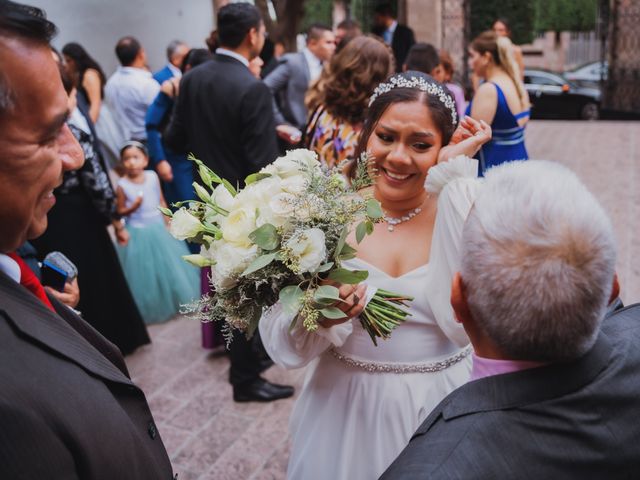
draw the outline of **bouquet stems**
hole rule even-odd
[[[378,289],[372,299],[366,306],[360,317],[360,321],[362,326],[370,336],[375,346],[377,346],[377,338],[387,339],[395,328],[406,320],[406,317],[412,315],[402,307],[408,307],[407,302],[413,300],[413,297],[408,297],[391,292],[382,289]]]

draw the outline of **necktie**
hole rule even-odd
[[[54,308],[47,296],[44,288],[35,274],[22,259],[15,253],[10,253],[7,255],[19,264],[21,276],[20,283],[37,297],[46,307],[55,312]]]

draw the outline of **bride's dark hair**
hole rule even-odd
[[[417,88],[395,87],[377,97],[369,108],[353,159],[359,158],[362,153],[366,151],[369,139],[384,112],[394,103],[421,101],[426,105],[432,120],[442,137],[442,147],[448,144],[454,132],[456,127],[452,122],[452,112],[437,96],[429,94]],[[430,75],[416,71],[408,71],[393,75],[394,78],[404,78],[409,80],[413,77],[420,77],[429,82],[437,85],[453,98],[446,87],[435,80]],[[348,176],[352,176],[355,170],[355,161],[349,164],[345,169]]]

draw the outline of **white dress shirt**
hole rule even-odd
[[[20,283],[21,277],[21,273],[20,268],[17,262],[5,254],[0,253],[0,270],[12,279],[18,283]]]
[[[109,78],[105,88],[105,99],[109,104],[117,122],[121,125],[128,139],[146,140],[145,118],[148,108],[160,91],[160,86],[153,78],[150,72],[141,68],[131,67],[119,67],[115,73]]]
[[[320,75],[322,71],[323,65],[321,60],[317,57],[308,49],[304,48],[302,52],[306,60],[309,67],[310,79],[310,84],[314,82]]]
[[[249,65],[249,61],[243,56],[233,51],[223,48],[217,48],[215,52],[216,54],[228,56],[233,58],[239,61],[244,64],[248,69]]]
[[[177,67],[171,63],[168,63],[167,66],[172,73],[175,78],[181,78],[182,76],[182,71]]]

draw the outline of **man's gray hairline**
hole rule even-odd
[[[170,42],[167,47],[166,52],[167,58],[170,62],[171,61],[173,56],[181,45],[186,45],[185,41],[175,39]]]

